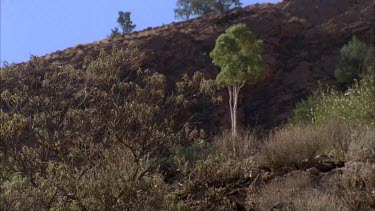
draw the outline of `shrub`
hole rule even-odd
[[[336,177],[334,181],[335,183],[335,192],[336,194],[347,208],[351,210],[370,210],[375,209],[375,132],[375,127],[363,125],[353,132],[352,135],[352,141],[351,141],[346,154],[347,160],[350,160],[345,165],[342,175]]]
[[[318,104],[319,103],[319,99],[318,95],[315,94],[310,96],[305,100],[303,100],[299,102],[296,104],[296,108],[293,111],[293,116],[289,122],[292,124],[306,124],[311,123],[311,122],[314,117],[314,110]]]
[[[189,166],[183,178],[179,183],[174,185],[176,191],[168,195],[169,206],[171,210],[229,210],[235,208],[237,202],[232,195],[244,195],[246,190],[243,186],[250,185],[246,183],[252,181],[247,178],[248,173],[257,166],[252,159],[255,149],[256,139],[252,133],[247,133],[243,132],[234,138],[229,132],[224,132],[223,135],[214,139],[213,143],[207,146],[208,151],[202,152],[209,154],[196,160],[194,164]]]
[[[254,163],[236,160],[210,155],[206,159],[197,161],[194,166],[190,169],[188,174],[184,176],[184,180],[172,186],[176,190],[167,197],[172,210],[227,210],[235,208],[235,201],[230,197],[233,195],[240,194],[246,190],[239,188],[247,182],[245,176],[247,172],[254,168]]]
[[[367,45],[354,36],[350,42],[341,48],[340,53],[341,58],[339,63],[337,66],[335,74],[338,82],[342,84],[348,84],[352,83],[354,79],[359,79],[364,70],[364,63],[368,48]]]
[[[372,132],[373,126],[360,125],[356,124],[350,124],[344,121],[332,119],[320,125],[291,125],[275,131],[268,136],[258,152],[256,157],[259,163],[275,170],[285,167],[291,167],[299,169],[308,167],[315,163],[309,163],[318,155],[325,154],[330,156],[336,162],[347,161],[352,160],[356,157],[360,157],[364,160],[364,157],[370,158],[373,150],[374,140],[375,140]]]
[[[318,124],[323,124],[331,119],[335,119],[352,124],[366,124],[375,125],[375,74],[368,73],[361,81],[356,83],[344,93],[342,93],[333,89],[328,89],[328,91],[321,90],[321,95],[316,97],[314,96],[310,97],[307,101],[303,101],[297,104],[291,123],[296,124],[308,122]]]
[[[365,61],[366,74],[375,74],[375,47],[373,46],[371,47],[370,47],[368,51],[366,56]]]
[[[338,198],[331,194],[319,188],[306,172],[293,172],[278,180],[274,180],[256,189],[253,188],[249,189],[247,200],[248,208],[254,210],[306,210],[310,211],[321,210],[341,210],[344,208]]]
[[[216,137],[214,141],[213,147],[214,153],[217,153],[229,158],[240,160],[244,159],[248,159],[252,157],[255,153],[259,146],[259,141],[256,137],[254,133],[250,131],[243,131],[239,132],[238,136],[232,136],[229,131],[225,131],[222,135]]]
[[[302,168],[306,165],[305,160],[311,160],[321,152],[326,144],[322,138],[323,134],[319,128],[313,126],[307,125],[297,125],[299,126],[287,127],[276,130],[267,137],[257,156],[258,161],[262,164],[273,169],[273,170],[277,170],[283,167]]]
[[[0,171],[0,210],[44,210],[48,209],[77,210],[138,210],[163,209],[166,186],[159,168],[170,155],[170,149],[177,144],[193,141],[200,136],[192,130],[187,118],[180,113],[206,98],[199,90],[204,80],[202,74],[197,73],[192,78],[184,77],[175,90],[168,89],[164,75],[140,69],[143,54],[136,49],[114,50],[109,55],[102,50],[97,59],[86,58],[83,70],[55,64],[49,64],[44,60],[34,57],[29,63],[9,66],[1,70],[1,99],[0,156],[1,160]]]
[[[371,210],[375,209],[375,162],[350,162],[346,164],[343,175],[336,177],[335,193],[349,210]]]
[[[343,94],[342,94],[335,90],[331,90],[327,92],[323,92],[321,96],[318,104],[314,110],[314,117],[313,122],[317,123],[321,123],[331,118],[336,118],[341,119],[349,123],[356,123],[375,124],[374,117],[375,119],[375,75],[369,74],[363,78],[360,82],[357,82],[349,89]]]
[[[348,151],[346,155],[347,160],[359,162],[371,162],[375,163],[375,127],[371,126],[361,126],[359,130],[354,130],[352,134],[352,140],[349,145],[348,147]]]

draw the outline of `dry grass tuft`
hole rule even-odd
[[[367,126],[362,126],[352,134],[352,140],[349,145],[348,148],[348,152],[346,155],[347,160],[354,161],[370,162],[375,163],[375,127]]]
[[[250,131],[241,131],[237,136],[233,136],[231,135],[231,131],[225,131],[222,135],[218,136],[214,141],[214,147],[217,153],[220,153],[231,158],[240,159],[246,159],[254,155],[256,151],[259,147],[259,142],[256,137],[254,133]]]
[[[375,209],[375,136],[375,128],[371,126],[360,126],[352,135],[352,139],[346,157],[350,161],[346,163],[343,175],[337,176],[335,182],[336,188],[335,190],[337,195],[348,209],[355,210],[370,210]]]
[[[305,210],[309,211],[322,210],[344,210],[338,198],[316,187],[313,180],[304,172],[293,172],[280,179],[274,180],[270,183],[263,186],[258,189],[250,189],[247,200],[248,207],[254,210]]]
[[[336,177],[335,192],[336,194],[347,208],[351,210],[374,210],[375,208],[375,163],[365,162],[350,162],[346,164],[343,175]]]
[[[257,155],[257,159],[261,164],[266,166],[274,170],[277,170],[283,167],[293,167],[298,169],[302,168],[305,164],[306,160],[311,160],[321,152],[325,143],[323,143],[321,138],[323,134],[316,127],[308,125],[301,125],[299,126],[288,127],[277,130],[272,133],[266,138],[265,142],[260,151]]]

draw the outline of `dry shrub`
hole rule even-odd
[[[375,163],[367,162],[348,162],[345,167],[343,175],[336,177],[336,185],[335,192],[336,194],[347,208],[351,210],[371,210],[375,209]]]
[[[341,120],[337,118],[333,118],[318,126],[321,132],[321,138],[325,144],[325,148],[327,152],[329,152],[332,157],[337,160],[345,161],[345,156],[348,151],[350,144],[357,133],[357,131],[362,129],[357,125]]]
[[[346,155],[347,160],[354,161],[371,162],[375,163],[375,127],[371,126],[362,126],[352,133],[352,140],[348,148],[348,152]]]
[[[235,206],[234,201],[231,200],[230,195],[239,193],[246,190],[241,188],[246,181],[245,176],[250,169],[252,164],[233,160],[232,159],[228,160],[215,156],[210,156],[204,160],[198,161],[181,183],[174,184],[175,191],[169,195],[170,210],[232,210]]]
[[[349,146],[348,152],[346,156],[349,161],[345,166],[343,175],[337,176],[335,181],[336,185],[336,194],[342,201],[346,207],[352,210],[368,210],[375,209],[375,128],[371,126],[363,126],[358,128],[352,136],[352,140]]]
[[[84,172],[82,172],[78,169],[73,169],[66,165],[61,165],[51,162],[48,163],[47,169],[44,175],[33,176],[33,181],[20,173],[13,176],[10,180],[6,180],[0,188],[2,203],[0,207],[3,210],[47,210],[51,209],[62,210],[156,210],[163,209],[164,204],[163,200],[166,193],[166,187],[160,174],[149,174],[138,180],[133,179],[134,175],[138,173],[138,165],[135,165],[128,150],[123,148],[118,148],[106,151],[101,162]],[[141,165],[141,169],[146,169],[151,163],[145,160]]]
[[[245,159],[249,158],[254,155],[259,145],[258,141],[254,133],[250,131],[240,131],[237,136],[232,136],[232,135],[230,131],[225,131],[222,135],[217,137],[214,141],[214,147],[216,152],[228,157],[238,159]]]
[[[235,138],[229,133],[224,132],[222,136],[215,138],[209,150],[209,155],[197,160],[191,168],[187,172],[184,178],[185,180],[175,187],[176,189],[175,193],[170,194],[169,199],[172,205],[172,210],[231,210],[237,205],[231,196],[238,194],[242,196],[244,201],[246,189],[244,187],[248,186],[247,182],[251,182],[246,176],[250,170],[256,168],[256,164],[251,160],[254,153],[257,140],[252,132],[242,132]]]
[[[262,186],[258,189],[250,189],[247,200],[248,207],[254,210],[309,210],[313,211],[318,210],[344,210],[339,200],[334,196],[316,187],[313,180],[304,172],[293,172],[282,178],[274,180],[268,184]]]
[[[266,138],[265,142],[257,156],[257,160],[262,164],[275,170],[279,169],[283,167],[287,167],[302,168],[305,164],[305,160],[312,160],[316,156],[317,156],[322,149],[324,145],[322,141],[322,135],[323,135],[319,129],[313,126],[307,125],[300,125],[298,126],[286,127],[275,131]]]
[[[359,160],[364,161],[367,159],[374,159],[375,147],[375,126],[367,125],[359,123],[351,123],[338,119],[333,118],[327,121],[323,124],[319,126],[315,126],[321,131],[321,139],[324,144],[324,148],[326,152],[329,152],[332,157],[336,160],[342,161],[346,161]]]
[[[308,167],[312,164],[313,159],[318,155],[325,154],[329,154],[334,161],[345,161],[349,159],[347,155],[351,143],[356,143],[360,140],[373,140],[371,135],[368,133],[364,133],[364,130],[371,130],[365,128],[368,126],[356,125],[352,124],[336,119],[332,119],[320,125],[293,125],[276,130],[267,137],[257,157],[260,163],[275,170],[285,167],[292,167],[298,169]],[[361,139],[363,135],[366,139]]]
[[[193,141],[201,135],[189,129],[189,118],[182,115],[187,110],[206,99],[199,90],[204,78],[199,72],[191,78],[185,76],[176,86],[178,90],[167,89],[166,77],[161,74],[139,69],[143,59],[143,53],[136,49],[114,50],[109,54],[101,50],[97,59],[86,58],[82,69],[76,69],[71,66],[62,66],[34,57],[28,64],[12,65],[0,70],[0,97],[0,210],[161,210],[165,187],[159,168],[170,155],[170,149],[177,144]]]

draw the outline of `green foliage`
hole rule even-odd
[[[113,37],[121,35],[121,34],[118,27],[113,28],[115,29],[111,29],[111,35],[109,36]]]
[[[232,7],[236,6],[240,6],[243,4],[238,0],[178,0],[177,3],[177,7],[174,11],[176,16],[174,17],[188,20],[191,16],[201,16],[213,12],[222,14],[231,9]]]
[[[136,26],[131,20],[131,12],[125,12],[121,11],[119,12],[119,16],[117,20],[117,21],[121,27],[123,34],[130,33],[136,28]]]
[[[189,18],[194,15],[194,12],[191,4],[192,2],[192,0],[178,0],[177,5],[176,4],[177,8],[175,10],[174,8],[175,18],[178,18],[187,20],[191,19]]]
[[[290,123],[295,124],[301,124],[310,123],[314,117],[313,114],[315,107],[317,104],[319,99],[317,95],[311,95],[305,100],[303,100],[297,103],[296,108],[293,110],[294,114],[291,120],[290,119]]]
[[[252,32],[248,28],[245,24],[237,24],[227,29],[226,32],[218,37],[215,47],[210,54],[214,64],[219,66],[222,69],[215,80],[222,86],[247,83],[251,84],[255,84],[264,78],[265,75],[263,70],[261,53],[262,51],[262,41],[256,39]]]
[[[311,122],[319,124],[327,121],[332,118],[336,119],[340,119],[349,123],[356,123],[356,122],[375,125],[375,109],[375,74],[367,74],[361,81],[356,83],[344,93],[331,89],[327,91],[323,91],[319,97],[313,97],[306,101],[298,104],[293,118],[292,123],[296,123]]]
[[[368,75],[363,78],[361,82],[356,82],[353,87],[349,89],[343,94],[342,94],[337,91],[332,90],[323,93],[320,100],[318,105],[315,109],[315,113],[314,117],[313,122],[320,123],[330,118],[337,118],[342,119],[349,122],[361,122],[369,124],[375,124],[374,117],[375,119],[375,75]]]
[[[121,28],[122,32],[120,34],[118,26],[111,30],[111,37],[118,36],[118,35],[131,33],[136,27],[135,23],[134,25],[131,19],[131,12],[127,12],[119,11],[119,16],[117,20],[117,22]]]
[[[365,69],[364,67],[364,63],[368,49],[367,45],[354,36],[353,36],[352,40],[347,44],[341,48],[340,53],[341,58],[339,63],[337,66],[335,74],[338,82],[342,84],[348,84],[352,83],[354,79],[359,79],[363,73]]]

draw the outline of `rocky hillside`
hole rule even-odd
[[[224,15],[211,15],[184,22],[174,23],[114,38],[110,38],[90,44],[77,46],[46,55],[45,59],[63,64],[71,64],[76,67],[82,66],[84,57],[88,55],[95,57],[102,48],[109,50],[114,46],[121,47],[127,47],[136,46],[146,52],[147,57],[142,67],[165,74],[169,80],[176,80],[184,73],[190,74],[196,71],[204,72],[208,77],[214,78],[219,70],[210,62],[209,53],[213,48],[216,39],[228,27],[237,23],[245,23],[260,39],[264,40],[264,62],[269,77],[261,84],[256,87],[246,87],[242,93],[240,107],[240,117],[241,125],[259,125],[266,128],[270,128],[280,124],[289,118],[296,103],[316,90],[318,81],[330,82],[334,81],[334,70],[339,58],[339,49],[355,35],[369,43],[374,43],[374,10],[375,2],[371,0],[285,0],[281,3],[275,4],[256,4],[240,9],[235,9]],[[225,105],[218,108],[207,108],[207,119],[211,126],[219,126],[228,125],[228,118],[223,118],[226,114],[226,100]]]

